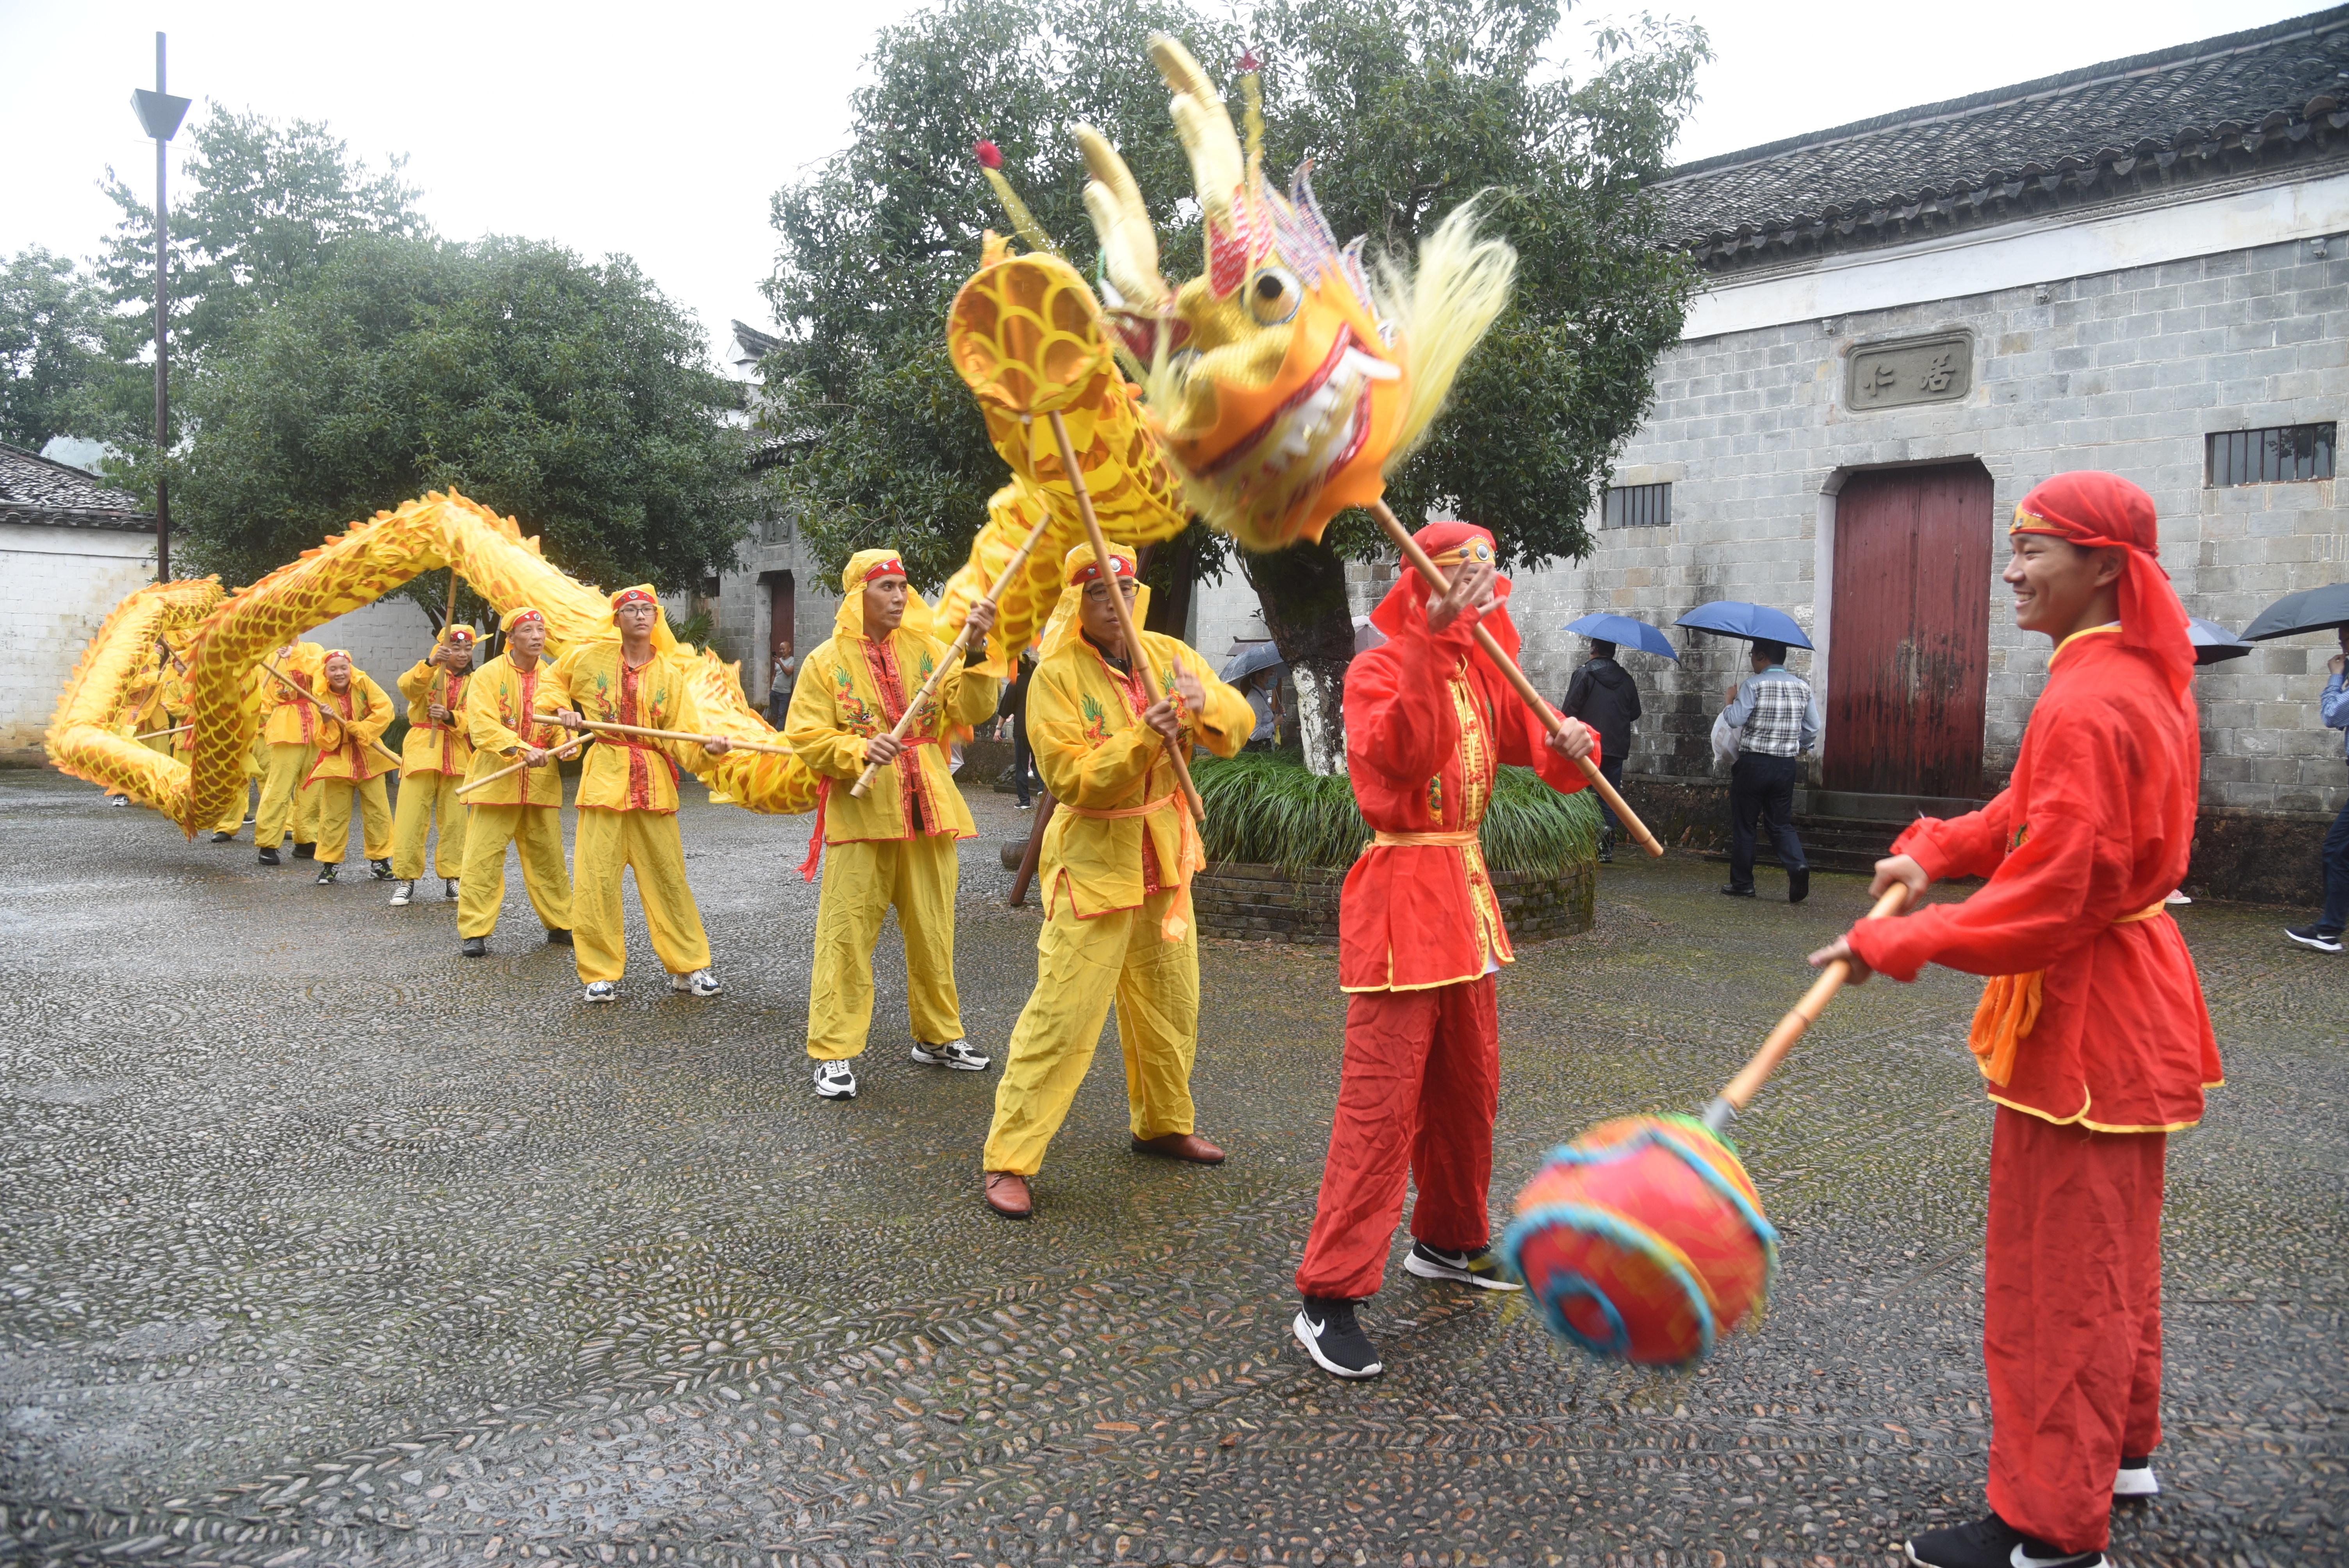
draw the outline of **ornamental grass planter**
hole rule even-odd
[[[1357,810],[1346,779],[1311,776],[1292,755],[1248,753],[1229,760],[1200,758],[1194,771],[1208,812],[1203,836],[1209,864],[1194,880],[1192,892],[1197,926],[1206,935],[1317,946],[1337,944],[1340,892],[1345,874],[1371,834]],[[1519,947],[1588,930],[1593,922],[1598,811],[1588,795],[1558,796],[1526,769],[1503,769],[1484,823],[1482,841],[1487,867],[1513,945]]]

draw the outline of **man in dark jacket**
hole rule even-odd
[[[1616,644],[1592,638],[1590,658],[1573,676],[1560,712],[1589,726],[1599,734],[1602,774],[1619,792],[1625,758],[1629,755],[1632,727],[1642,714],[1635,682],[1615,660]],[[1602,826],[1599,859],[1610,863],[1612,844],[1621,824],[1601,798]]]

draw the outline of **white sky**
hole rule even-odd
[[[453,239],[498,232],[555,241],[592,258],[626,252],[719,339],[730,317],[770,325],[759,284],[772,267],[767,202],[773,191],[845,140],[847,101],[875,27],[917,8],[910,1],[675,0],[664,5],[415,0],[391,7],[236,0],[0,0],[0,255],[36,243],[78,257],[95,253],[112,212],[98,187],[109,162],[143,192],[151,180],[152,152],[128,102],[132,88],[153,86],[153,31],[169,31],[171,91],[283,119],[322,119],[371,165],[401,152],[429,221]],[[1893,0],[1588,0],[1568,15],[1567,35],[1578,41],[1592,18],[1644,8],[1702,21],[1719,57],[1701,79],[1705,99],[1678,150],[1689,160],[2308,12],[2309,0],[2132,1],[1969,0],[1959,12]]]

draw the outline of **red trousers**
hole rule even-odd
[[[1413,991],[1359,993],[1350,995],[1340,1085],[1315,1221],[1296,1284],[1306,1296],[1360,1300],[1377,1292],[1403,1203],[1407,1176],[1416,1181],[1419,1195],[1410,1226],[1415,1238],[1442,1250],[1475,1252],[1489,1243],[1487,1205],[1498,1076],[1496,1016],[1494,979],[1486,977]]]
[[[2009,1525],[2067,1552],[2100,1551],[2107,1542],[2113,1482],[2120,1458],[2149,1456],[2160,1439],[2160,1222],[2167,1139],[2162,1133],[2102,1133],[2060,1125],[2001,1105],[1996,1112],[1990,1181],[1986,1251],[1984,1356],[1992,1410],[1988,1501]]]

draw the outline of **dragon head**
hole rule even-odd
[[[1261,171],[1252,74],[1248,77],[1250,147],[1246,152],[1213,83],[1180,42],[1160,34],[1149,51],[1174,96],[1169,109],[1191,165],[1205,226],[1206,273],[1174,289],[1159,273],[1156,237],[1137,184],[1118,151],[1089,126],[1075,130],[1090,175],[1084,201],[1102,243],[1106,313],[1145,372],[1145,402],[1157,435],[1185,480],[1189,501],[1211,524],[1259,552],[1318,538],[1337,511],[1379,500],[1387,469],[1408,451],[1441,407],[1460,361],[1505,304],[1516,258],[1504,242],[1476,239],[1467,210],[1454,213],[1423,248],[1418,277],[1382,266],[1376,289],[1362,263],[1361,237],[1340,248],[1319,208],[1303,166],[1286,194],[1268,188]]]

